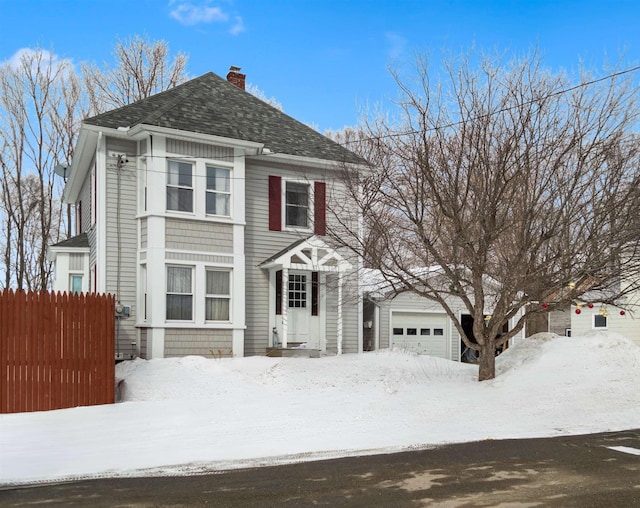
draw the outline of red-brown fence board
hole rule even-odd
[[[114,403],[115,372],[114,354],[115,334],[115,298],[110,295],[52,293],[3,290],[0,294],[0,413],[8,413],[59,409],[78,406]]]

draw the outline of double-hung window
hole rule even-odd
[[[227,169],[209,166],[206,166],[206,215],[230,216],[230,198],[231,194],[230,187],[230,171]]]
[[[308,182],[300,181],[289,181],[277,175],[269,175],[268,182],[268,194],[269,204],[268,227],[270,231],[295,230],[311,230],[317,235],[326,235],[326,183],[321,181]]]
[[[206,276],[205,318],[208,321],[230,321],[230,307],[231,297],[230,286],[231,272],[223,270],[206,269]]]
[[[285,195],[285,225],[291,227],[310,228],[309,214],[310,188],[309,184],[287,181]]]
[[[177,161],[168,161],[167,180],[167,210],[186,212],[193,212],[193,165],[189,163]]]
[[[172,320],[191,321],[193,318],[193,268],[182,266],[167,266],[167,273],[166,312],[166,320]]]

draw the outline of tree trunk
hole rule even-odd
[[[478,380],[483,381],[493,379],[495,378],[495,349],[493,341],[485,341],[485,344],[479,352],[479,375]]]

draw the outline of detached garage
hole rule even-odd
[[[396,348],[455,361],[461,361],[461,356],[466,348],[455,325],[440,304],[409,291],[400,291],[392,288],[376,270],[364,270],[363,276],[365,299],[363,307],[363,352],[384,348]],[[458,296],[448,295],[445,300],[448,306],[457,317],[468,336],[472,336],[472,319],[467,308]],[[520,316],[515,316],[507,326],[512,327]],[[492,309],[486,309],[485,313],[490,314]],[[513,339],[522,337],[522,332]]]
[[[391,347],[400,348],[423,354],[445,358],[451,358],[449,317],[443,312],[412,312],[391,310]]]
[[[460,336],[448,316],[439,304],[409,292],[405,292],[393,295],[368,294],[363,310],[363,320],[365,327],[365,351],[383,348],[396,348],[457,361],[460,361]]]

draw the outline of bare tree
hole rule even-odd
[[[151,41],[147,38],[137,35],[125,41],[118,40],[114,52],[115,67],[111,68],[105,63],[103,71],[93,64],[83,64],[82,71],[86,90],[89,96],[92,115],[124,106],[175,86],[187,80],[186,67],[189,57],[179,52],[170,63],[169,58],[169,48],[165,40]]]
[[[283,107],[281,103],[274,97],[268,98],[263,90],[256,85],[249,83],[246,88],[246,91],[280,111],[283,111]]]
[[[48,289],[53,269],[46,257],[46,247],[60,239],[63,212],[59,199],[62,181],[53,175],[56,163],[68,160],[70,147],[74,144],[80,112],[80,94],[77,88],[78,81],[69,62],[58,58],[47,50],[23,50],[16,62],[3,65],[0,69],[0,130],[3,142],[0,148],[0,164],[2,168],[2,226],[6,234],[3,252],[4,285],[24,289]]]
[[[468,348],[479,351],[479,381],[495,378],[495,350],[523,328],[528,313],[548,312],[596,296],[599,301],[624,305],[624,293],[638,289],[637,282],[622,284],[620,280],[637,281],[640,273],[638,246],[640,239],[640,145],[632,130],[638,119],[638,91],[630,73],[612,71],[605,79],[596,79],[581,70],[579,84],[572,86],[568,75],[544,70],[537,55],[504,63],[501,58],[473,55],[445,61],[446,79],[432,85],[426,60],[418,59],[417,90],[394,76],[402,92],[399,120],[393,124],[386,119],[367,122],[366,136],[350,148],[361,149],[372,165],[368,174],[343,173],[349,198],[341,201],[351,214],[354,207],[363,216],[365,236],[344,221],[332,233],[336,241],[362,255],[367,265],[378,268],[392,286],[440,302]],[[475,342],[468,337],[450,301],[460,299],[472,317]],[[515,326],[502,335],[504,322],[520,316]],[[335,209],[337,221],[345,209]]]
[[[52,267],[45,256],[47,246],[73,234],[69,207],[63,207],[61,199],[63,180],[53,176],[56,165],[69,163],[72,159],[80,122],[83,117],[127,104],[176,85],[186,79],[185,69],[187,57],[179,53],[169,65],[167,44],[163,41],[151,42],[136,35],[125,44],[119,41],[115,48],[116,67],[102,71],[91,65],[83,65],[83,81],[76,75],[70,62],[58,59],[53,53],[40,49],[22,51],[16,63],[8,63],[0,67],[0,167],[2,174],[0,181],[0,221],[3,233],[0,237],[2,286],[26,289],[47,289],[51,283]]]
[[[82,82],[79,76],[69,69],[65,74],[65,78],[61,86],[59,99],[57,107],[52,109],[50,113],[52,132],[50,142],[50,149],[56,158],[56,164],[68,166],[72,161],[80,125],[82,119],[87,116],[89,106]],[[54,200],[53,207],[53,218],[57,222],[55,230],[60,233],[66,238],[73,236],[71,204],[64,207],[61,198],[67,178],[56,178],[54,182],[53,196]],[[53,236],[52,240],[57,241],[61,238]]]

